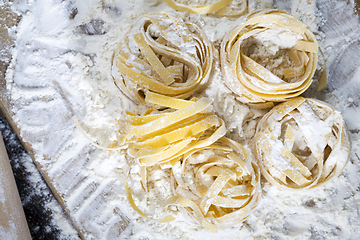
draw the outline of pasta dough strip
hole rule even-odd
[[[169,85],[176,81],[170,73],[164,66],[158,58],[150,47],[146,43],[145,39],[142,34],[143,33],[139,33],[134,35],[134,38],[141,51],[144,55],[150,64],[154,69],[160,76],[163,81],[164,81],[166,85]]]
[[[122,73],[123,74],[132,79],[137,83],[140,85],[148,86],[150,91],[159,92],[167,92],[167,94],[171,96],[184,93],[190,90],[192,86],[184,88],[181,89],[169,86],[163,85],[162,84],[140,74],[131,69],[121,62],[119,60],[118,65],[118,67]]]
[[[224,169],[219,175],[209,189],[201,201],[200,206],[200,208],[203,214],[206,215],[212,202],[212,199],[218,195],[221,190],[230,179],[235,179],[235,173],[226,169]]]
[[[126,118],[126,121],[131,124],[134,125],[142,125],[151,122],[164,116],[170,114],[168,113],[164,113],[162,114],[152,115],[140,116],[134,115],[136,116],[129,116],[129,114]]]
[[[191,144],[189,143],[195,139],[193,138],[189,138],[181,141],[170,146],[166,149],[161,148],[154,153],[152,154],[153,153],[147,154],[145,157],[142,153],[138,158],[138,159],[140,163],[145,165],[150,166],[162,161],[163,160],[171,157],[183,149],[188,145]]]
[[[217,196],[213,198],[211,202],[212,202],[212,204],[220,207],[229,208],[240,208],[244,206],[249,200],[248,198],[244,199],[234,199],[225,197]]]
[[[228,197],[247,197],[251,194],[250,193],[247,189],[246,186],[242,185],[237,185],[230,188],[226,188],[222,189],[221,193]]]
[[[294,17],[284,12],[278,11],[271,11],[271,10],[267,12],[269,14],[260,14],[256,16],[249,18],[246,22],[247,25],[260,24],[260,26],[265,26],[274,24],[278,27],[282,28],[289,29],[297,33],[302,34],[307,30],[307,26]]]
[[[157,136],[153,138],[148,139],[144,141],[135,143],[134,146],[137,148],[141,148],[146,146],[155,147],[161,146],[175,142],[181,139],[185,139],[185,138],[193,136],[206,130],[213,126],[218,125],[219,123],[218,118],[212,115],[208,117],[204,118],[204,119],[194,123],[194,124],[186,126],[186,127],[178,129],[174,131],[166,133],[162,135]]]
[[[208,6],[200,7],[188,7],[187,5],[178,3],[172,0],[164,0],[168,5],[176,10],[185,12],[186,11],[193,13],[201,14],[205,14],[209,13],[214,12],[223,8],[228,5],[233,1],[231,0],[221,0],[215,3]]]
[[[286,130],[285,134],[284,145],[287,149],[291,151],[293,149],[294,141],[295,143],[295,138],[294,134],[293,129],[290,124],[288,124]]]
[[[250,58],[243,54],[241,54],[241,56],[244,60],[245,67],[249,69],[251,71],[258,76],[267,83],[272,84],[283,84],[287,82],[285,82],[261,65],[257,63]]]
[[[203,98],[198,101],[190,105],[175,112],[169,114],[161,118],[155,120],[146,124],[137,127],[133,127],[128,130],[130,130],[132,135],[137,136],[141,136],[158,130],[165,127],[169,126],[186,118],[200,112],[204,110],[210,106],[210,102],[204,98]]]
[[[146,95],[145,100],[146,101],[150,103],[157,104],[165,107],[169,107],[175,109],[180,109],[188,106],[192,104],[194,102],[192,101],[172,98],[164,95],[158,94],[152,92],[148,92]]]
[[[194,149],[199,149],[207,147],[216,142],[219,138],[223,137],[226,133],[226,129],[221,119],[220,119],[222,123],[218,129],[207,138],[203,140],[199,140],[193,144],[185,148],[176,155],[171,158],[164,160],[164,162],[171,161],[172,159],[185,154],[193,150]]]
[[[300,40],[294,45],[292,49],[295,50],[301,51],[305,51],[314,53],[318,53],[318,47],[317,43],[316,43]]]

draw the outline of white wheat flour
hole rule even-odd
[[[106,151],[94,148],[84,136],[75,128],[71,116],[76,115],[80,120],[84,129],[92,139],[105,146],[115,139],[115,130],[124,110],[136,111],[136,106],[115,87],[111,74],[111,58],[116,45],[136,19],[145,13],[172,10],[161,0],[82,0],[40,0],[36,1],[28,0],[12,5],[23,16],[18,28],[16,46],[13,53],[13,61],[7,73],[7,88],[11,95],[12,101],[17,103],[13,110],[16,114],[13,119],[20,125],[22,139],[33,144],[36,161],[51,175],[62,179],[61,184],[55,186],[64,196],[75,223],[86,222],[89,231],[83,235],[88,239],[105,239],[104,226],[118,220],[111,217],[115,205],[131,222],[119,237],[125,239],[322,239],[356,239],[360,228],[360,174],[360,160],[357,154],[360,148],[359,133],[359,112],[356,107],[347,109],[348,104],[358,104],[359,99],[341,98],[347,91],[340,87],[317,93],[315,84],[306,94],[325,100],[343,112],[352,134],[353,148],[351,159],[341,175],[323,187],[299,192],[280,190],[264,181],[260,204],[242,225],[213,233],[207,232],[201,228],[190,226],[182,221],[176,221],[166,224],[150,221],[142,217],[129,206],[125,193],[124,183],[129,166],[120,151]],[[224,119],[229,132],[228,136],[244,144],[250,149],[249,143],[254,134],[256,123],[265,112],[251,109],[239,102],[223,84],[218,59],[215,63],[211,85],[201,94],[212,99],[218,115]],[[346,35],[352,32],[341,29],[343,35],[334,35],[329,26],[332,16],[323,16],[328,1],[318,1],[319,9],[308,1],[260,1],[249,1],[249,10],[278,7],[287,11],[308,24],[318,37],[329,66],[341,61],[336,57],[341,52],[333,50],[342,41],[356,38],[360,41],[359,35]],[[186,17],[200,26],[217,48],[226,32],[236,20],[224,17],[202,16],[191,14]],[[68,159],[84,150],[86,157],[80,157],[78,165],[86,165],[86,172],[79,175],[79,186],[73,186],[59,169],[66,168]],[[105,189],[107,205],[100,208],[90,197],[81,202],[81,194],[86,194],[85,183],[99,185]],[[154,198],[144,198],[138,202],[140,209],[150,213]],[[358,87],[360,80],[360,69],[347,84],[347,88]],[[342,1],[330,1],[336,7],[353,9],[354,2],[347,4]],[[153,175],[153,179],[159,186],[166,185],[166,179],[160,175]],[[348,28],[357,29],[360,21],[355,17]],[[133,185],[134,194],[139,197],[141,186]],[[69,169],[69,173],[77,174],[76,169]],[[42,141],[44,137],[48,138],[47,145]],[[159,188],[163,195],[167,190]],[[88,204],[93,211],[87,212]],[[69,192],[69,188],[77,190]],[[327,29],[331,35],[326,35]]]

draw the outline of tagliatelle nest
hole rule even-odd
[[[225,78],[225,84],[238,96],[239,100],[250,105],[255,107],[264,108],[273,106],[273,102],[281,102],[300,95],[311,85],[317,62],[318,45],[315,37],[305,24],[301,22],[289,14],[278,10],[267,10],[252,13],[242,20],[241,24],[233,29],[225,36],[221,45],[221,68]]]
[[[252,162],[252,158],[246,149],[238,143],[224,137],[216,142],[214,146],[195,150],[188,154],[184,155],[183,159],[175,164],[172,169],[175,181],[175,189],[176,195],[180,197],[175,203],[179,210],[189,215],[193,218],[205,228],[211,231],[216,231],[217,228],[226,228],[242,221],[249,216],[251,210],[257,206],[260,196],[260,171],[256,163]]]
[[[200,225],[210,231],[216,232],[218,228],[223,228],[245,219],[257,204],[260,196],[260,170],[247,150],[241,145],[225,137],[226,131],[223,121],[213,113],[210,101],[204,98],[199,99],[185,100],[176,99],[153,93],[148,92],[145,100],[150,103],[159,105],[172,109],[168,111],[151,110],[140,116],[127,112],[127,117],[119,123],[122,125],[118,145],[128,145],[128,154],[140,164],[140,178],[144,190],[148,192],[147,168],[156,166],[165,169],[171,169],[173,176],[174,196],[167,206],[175,206],[179,210],[186,213]],[[161,222],[167,222],[175,219],[171,214],[160,219],[153,219],[147,216],[136,206],[131,193],[131,189],[126,183],[126,188],[131,206],[144,217]]]
[[[339,174],[347,163],[350,153],[351,146],[347,126],[340,112],[334,110],[327,104],[318,100],[299,97],[283,103],[275,107],[263,117],[258,126],[255,138],[255,152],[263,175],[270,183],[295,189],[312,188],[324,184]]]
[[[192,150],[213,144],[218,139],[225,135],[227,131],[223,121],[214,114],[211,107],[211,102],[205,98],[189,100],[176,99],[153,93],[148,92],[146,96],[146,102],[172,108],[172,111],[159,112],[155,110],[149,110],[142,117],[128,112],[125,120],[120,122],[121,128],[118,145],[128,145],[128,152],[133,157],[142,165],[147,166],[151,166],[155,164],[173,164],[180,160],[182,155]]]
[[[146,93],[149,91],[177,98],[185,99],[193,95],[196,91],[200,91],[207,82],[212,68],[213,56],[213,48],[211,43],[206,36],[198,26],[189,22],[185,22],[178,14],[164,12],[149,14],[144,16],[134,23],[129,32],[119,44],[118,49],[115,55],[113,66],[114,77],[116,85],[130,98],[141,103],[145,103],[144,98]]]

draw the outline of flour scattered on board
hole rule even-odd
[[[356,14],[328,14],[333,9],[354,8],[354,1],[322,1],[308,5],[306,1],[250,1],[249,10],[277,7],[292,13],[296,17],[307,23],[317,36],[326,60],[329,73],[328,88],[317,94],[315,85],[305,94],[326,101],[343,113],[349,125],[353,146],[351,158],[342,174],[324,187],[298,192],[280,190],[264,181],[260,204],[243,224],[214,234],[180,221],[163,224],[147,220],[136,213],[128,204],[123,184],[128,167],[123,156],[118,153],[94,149],[74,127],[71,116],[77,115],[83,124],[84,130],[101,145],[106,145],[116,138],[114,134],[122,110],[133,110],[136,106],[123,96],[115,86],[111,74],[112,55],[117,44],[135,20],[144,13],[171,10],[164,2],[152,0],[108,1],[49,1],[42,0],[35,2],[24,2],[12,5],[23,17],[18,28],[12,64],[7,73],[7,86],[13,101],[21,104],[15,105],[13,111],[18,113],[14,118],[21,128],[21,136],[25,142],[32,142],[37,163],[49,174],[50,178],[64,180],[53,184],[64,197],[73,222],[88,231],[82,234],[87,239],[113,237],[135,239],[238,239],[284,238],[305,239],[355,239],[360,231],[360,158],[359,122],[358,97],[360,82],[359,68],[360,64],[359,53],[360,37],[352,32],[360,25]],[[238,102],[222,82],[219,65],[217,60],[211,84],[202,94],[214,100],[214,108],[225,121],[230,131],[229,136],[249,146],[256,124],[264,112],[252,110]],[[235,20],[221,17],[201,16],[191,14],[185,16],[200,26],[218,48],[224,33],[230,29]],[[56,217],[61,228],[73,235],[73,231],[62,217]],[[105,230],[119,223],[124,224],[124,232],[120,234]],[[146,212],[148,205],[143,202],[138,206]],[[87,166],[85,172],[75,172],[83,166]],[[50,203],[55,212],[61,212],[59,208]],[[41,139],[45,136],[49,138],[45,145]],[[70,162],[68,157],[75,156],[76,161]],[[339,85],[335,82],[340,78],[344,84]],[[75,182],[68,180],[76,174]],[[345,47],[351,47],[355,54]],[[338,27],[342,23],[346,28]],[[347,69],[352,75],[347,75]]]

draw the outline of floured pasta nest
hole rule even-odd
[[[186,12],[201,14],[211,14],[221,16],[225,16],[230,17],[239,16],[243,14],[247,11],[247,0],[202,0],[196,2],[189,0],[164,0],[168,5],[176,10]]]
[[[144,190],[148,190],[147,167],[159,166],[163,169],[171,169],[173,181],[173,200],[167,205],[178,213],[179,211],[191,216],[193,220],[209,231],[216,232],[218,228],[223,228],[242,221],[249,215],[251,210],[257,205],[260,195],[260,170],[247,150],[241,145],[225,137],[226,131],[223,121],[214,114],[211,107],[211,102],[204,98],[188,100],[180,100],[149,92],[146,96],[146,101],[155,104],[170,108],[169,111],[159,111],[152,109],[139,116],[128,112],[126,119],[120,123],[123,129],[120,133],[119,141],[120,145],[128,144],[128,154],[141,165],[140,177]],[[132,197],[130,187],[126,186],[130,202],[135,210],[149,219],[135,204]],[[174,218],[170,215],[156,221],[165,222],[170,221]]]
[[[253,13],[247,16],[240,25],[231,30],[225,37],[221,45],[221,68],[225,78],[225,83],[239,98],[243,102],[255,107],[264,108],[273,106],[273,102],[281,102],[300,95],[310,86],[317,64],[317,59],[318,45],[315,37],[306,25],[287,13],[277,10],[267,10]]]
[[[200,91],[207,82],[211,71],[213,59],[213,48],[211,43],[207,37],[197,25],[189,22],[185,22],[178,14],[164,12],[149,14],[144,16],[134,23],[129,32],[118,46],[113,65],[113,76],[118,87],[130,98],[140,103],[145,103],[144,98],[147,91],[184,99],[192,95],[197,91]]]
[[[129,154],[140,164],[146,166],[151,166],[157,164],[169,164],[173,165],[182,158],[183,154],[195,149],[210,145],[226,134],[226,129],[223,120],[219,118],[213,113],[210,101],[205,98],[188,100],[182,100],[169,97],[149,92],[146,95],[146,102],[170,108],[169,111],[158,111],[154,109],[150,109],[141,116],[128,112],[125,120],[120,122],[120,132],[118,144],[121,146],[127,145]]]
[[[206,148],[196,149],[183,157],[182,161],[178,161],[172,168],[174,179],[174,187],[176,194],[179,198],[174,205],[178,207],[181,212],[191,216],[198,223],[208,230],[213,231],[217,228],[225,228],[239,223],[249,216],[251,211],[258,203],[260,196],[260,171],[257,165],[252,161],[252,157],[244,147],[236,142],[224,137],[217,141],[214,145]]]
[[[317,100],[298,97],[274,107],[271,111],[267,113],[259,123],[255,139],[255,151],[262,173],[269,182],[279,185],[294,189],[311,188],[324,184],[339,174],[347,163],[350,153],[350,142],[348,130],[345,122],[340,112],[334,110],[328,105],[323,102]]]

